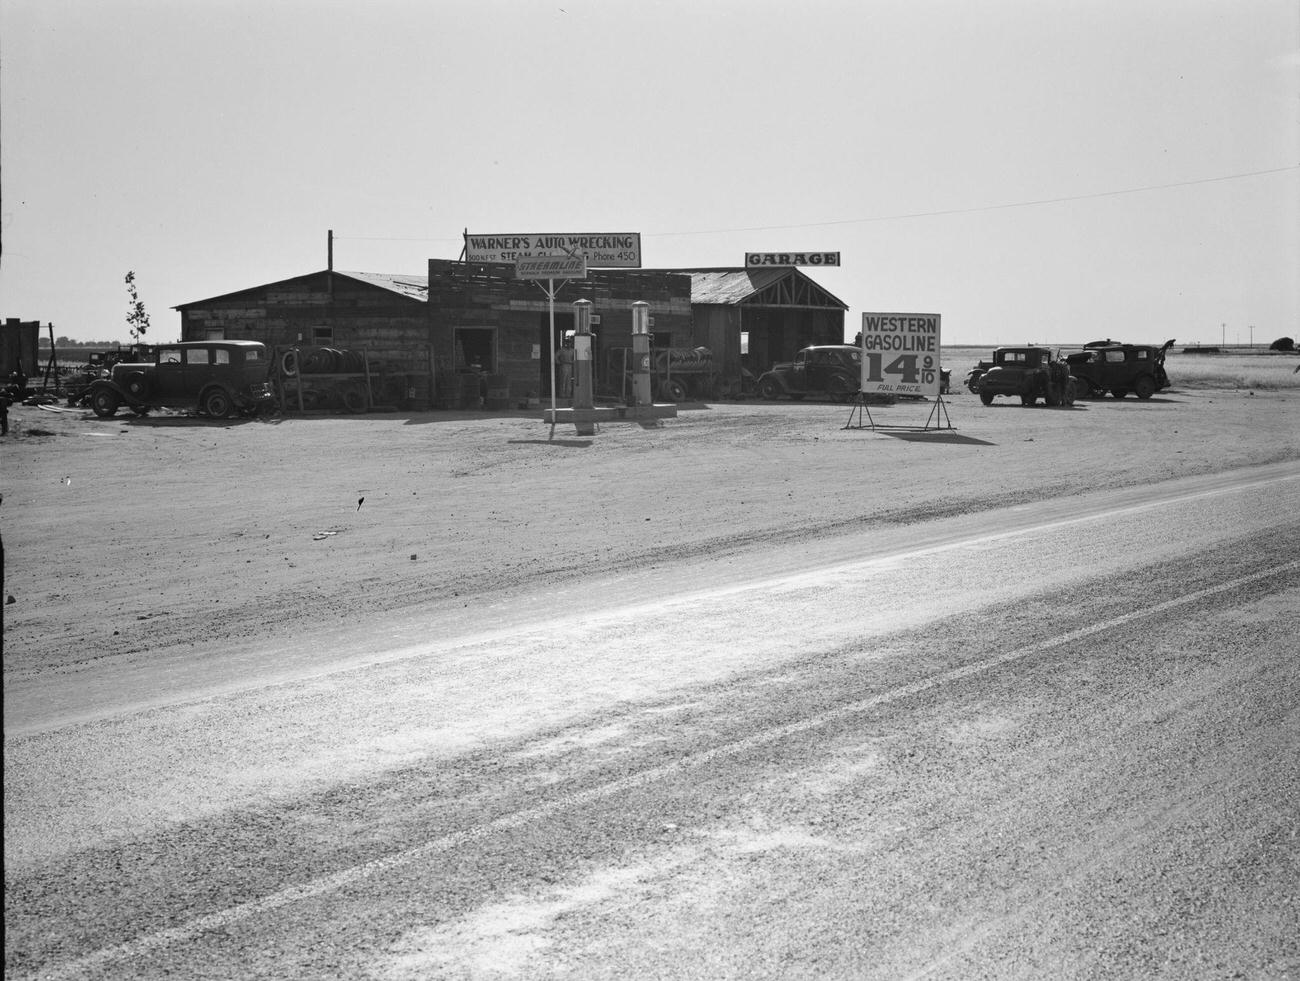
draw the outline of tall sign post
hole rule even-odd
[[[632,304],[632,382],[633,406],[648,406],[652,404],[650,337],[650,306],[644,301],[637,301]]]
[[[555,307],[556,289],[555,280],[578,279],[585,279],[587,274],[586,259],[581,255],[545,255],[541,256],[520,256],[515,259],[516,278],[522,280],[532,280],[540,286],[542,279],[547,283],[542,288],[548,300],[551,406],[552,426],[556,417],[557,404]]]

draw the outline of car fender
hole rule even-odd
[[[138,407],[146,404],[110,379],[100,378],[91,382],[83,393],[85,397],[91,398],[96,391],[107,389],[115,393],[121,403],[130,407]]]

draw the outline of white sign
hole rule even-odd
[[[840,266],[840,252],[746,252],[745,257],[745,267],[784,266]]]
[[[940,389],[940,315],[915,313],[864,313],[861,332],[862,362],[861,392],[868,393],[937,397]]]
[[[584,279],[587,275],[586,259],[583,255],[561,255],[521,256],[515,260],[516,279],[540,280],[545,279]]]
[[[584,256],[589,267],[641,268],[640,233],[582,233],[570,234],[548,233],[532,234],[517,234],[465,235],[466,259],[473,262],[516,262],[520,257],[545,256],[568,252]]]

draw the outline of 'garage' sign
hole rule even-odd
[[[836,267],[840,266],[840,252],[747,252],[745,256],[745,267],[788,266],[821,266]]]

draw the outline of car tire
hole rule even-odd
[[[95,392],[91,397],[91,406],[96,415],[101,418],[108,418],[114,416],[120,404],[119,398],[115,392],[106,387]]]
[[[775,400],[779,398],[782,393],[782,389],[779,383],[771,378],[764,378],[759,381],[758,388],[759,394],[763,399],[770,400]]]
[[[994,396],[992,393],[980,391],[979,397],[983,405],[988,406],[992,405],[994,400]]]
[[[216,419],[225,419],[230,415],[234,405],[229,395],[224,389],[214,388],[205,394],[202,403],[202,410],[210,417]]]
[[[1119,388],[1112,389],[1111,394],[1113,398],[1120,400],[1124,399],[1128,393],[1128,389]]]
[[[1134,392],[1139,399],[1144,400],[1150,399],[1155,393],[1156,389],[1156,385],[1154,380],[1150,375],[1140,377],[1135,381],[1134,388]]]
[[[1023,395],[1021,398],[1021,402],[1023,406],[1030,407],[1035,406],[1037,399],[1037,395]]]
[[[667,400],[671,402],[677,403],[686,401],[688,394],[686,387],[682,382],[676,379],[670,379],[663,384],[663,392]]]
[[[852,396],[856,388],[854,382],[842,375],[836,375],[829,380],[828,391],[831,399],[837,403],[847,402]]]
[[[360,414],[366,412],[367,402],[366,392],[360,386],[353,386],[346,389],[342,394],[342,401],[345,411],[354,414]]]

